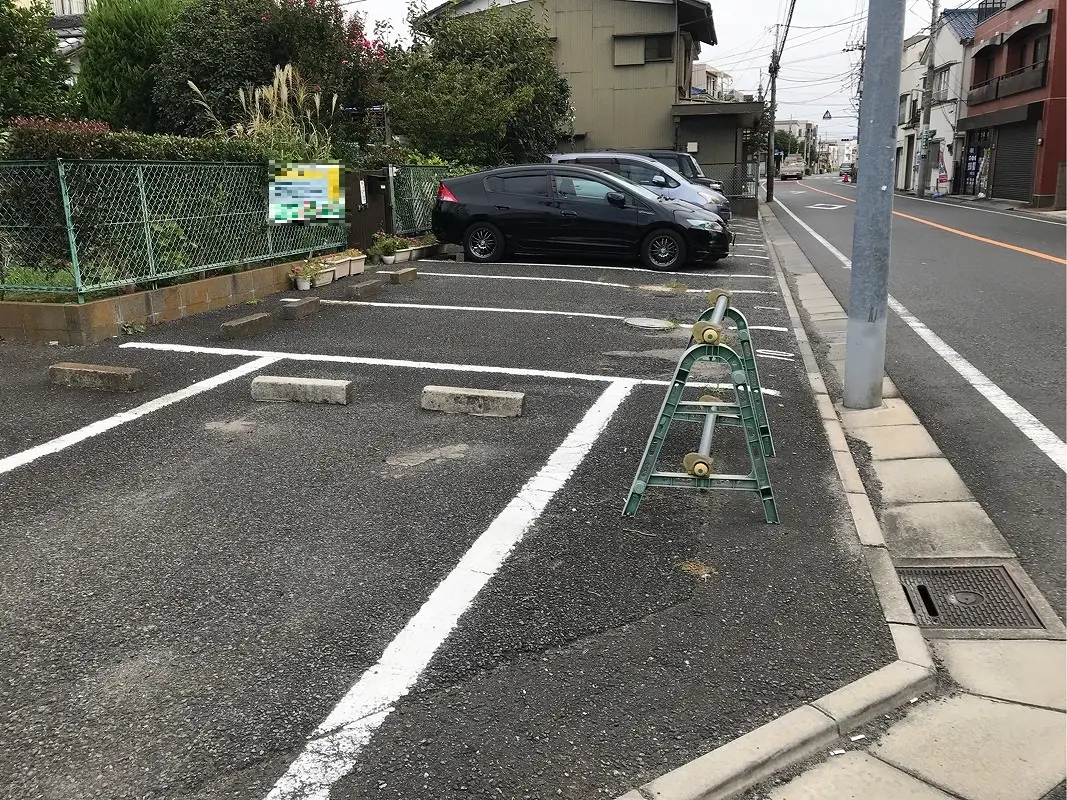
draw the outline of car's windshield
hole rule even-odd
[[[670,167],[685,178],[705,177],[693,158],[684,154],[655,156],[655,160],[664,165]]]

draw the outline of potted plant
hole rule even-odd
[[[334,267],[329,265],[324,261],[319,262],[319,268],[312,278],[312,282],[313,286],[318,287],[332,283],[335,277],[335,271]]]
[[[364,273],[366,264],[367,255],[357,248],[353,248],[348,251],[350,260],[350,275],[359,275]]]
[[[289,277],[293,280],[298,291],[305,291],[310,290],[312,282],[316,275],[321,269],[321,265],[317,262],[306,260],[291,268],[289,272]]]
[[[325,263],[334,270],[334,278],[339,279],[351,275],[351,260],[350,251],[347,250],[336,254],[328,258]]]
[[[375,246],[379,253],[383,263],[387,265],[391,265],[396,261],[397,253],[397,245],[394,239],[386,239],[380,241]]]
[[[404,238],[393,239],[395,247],[395,262],[402,262],[411,260],[413,251],[412,243],[410,239]]]

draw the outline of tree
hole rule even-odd
[[[569,87],[555,66],[552,40],[527,7],[510,6],[505,10],[492,5],[487,11],[463,15],[448,14],[412,19],[413,44],[410,50],[392,57],[388,66],[388,93],[394,130],[409,137],[415,148],[454,160],[483,165],[543,160],[565,134],[570,120]]]
[[[783,155],[794,154],[803,152],[803,141],[786,130],[776,130],[774,138],[776,151],[781,151]]]
[[[153,98],[156,68],[160,61],[175,17],[184,0],[95,0],[87,14],[84,51],[78,85],[87,116],[107,122],[115,129],[128,129],[152,134],[156,127],[156,108]]]
[[[64,117],[69,109],[69,89],[70,67],[68,61],[58,51],[57,37],[47,24],[52,15],[44,4],[37,0],[28,8],[15,7],[14,0],[0,0],[0,122],[5,122],[15,116]]]
[[[225,125],[231,125],[241,117],[241,108],[238,92],[245,85],[263,85],[271,81],[278,54],[269,15],[277,8],[270,0],[192,0],[176,16],[158,68],[153,96],[157,111],[157,127],[163,131],[186,135],[202,135],[212,129],[188,84],[191,80],[200,88],[207,102]]]

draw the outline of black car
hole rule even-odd
[[[441,181],[432,217],[432,229],[439,241],[463,245],[468,261],[494,262],[511,253],[524,253],[636,257],[649,269],[672,270],[689,261],[716,260],[727,257],[733,236],[718,216],[688,204],[662,199],[648,190],[600,170],[565,165],[532,165],[499,168]]]

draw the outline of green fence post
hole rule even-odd
[[[70,250],[73,277],[78,303],[84,303],[84,296],[78,256],[76,238],[72,217],[71,205],[66,177],[66,171],[62,159],[57,159],[57,169]]]
[[[391,164],[387,164],[388,188],[388,198],[390,207],[392,231],[394,234],[398,234],[398,220],[394,181],[394,173],[395,167]]]
[[[154,252],[154,246],[144,184],[143,165],[137,164],[137,178],[143,219],[149,269],[149,276],[152,280],[152,289],[158,288],[158,283],[155,279],[157,275],[157,269]]]

